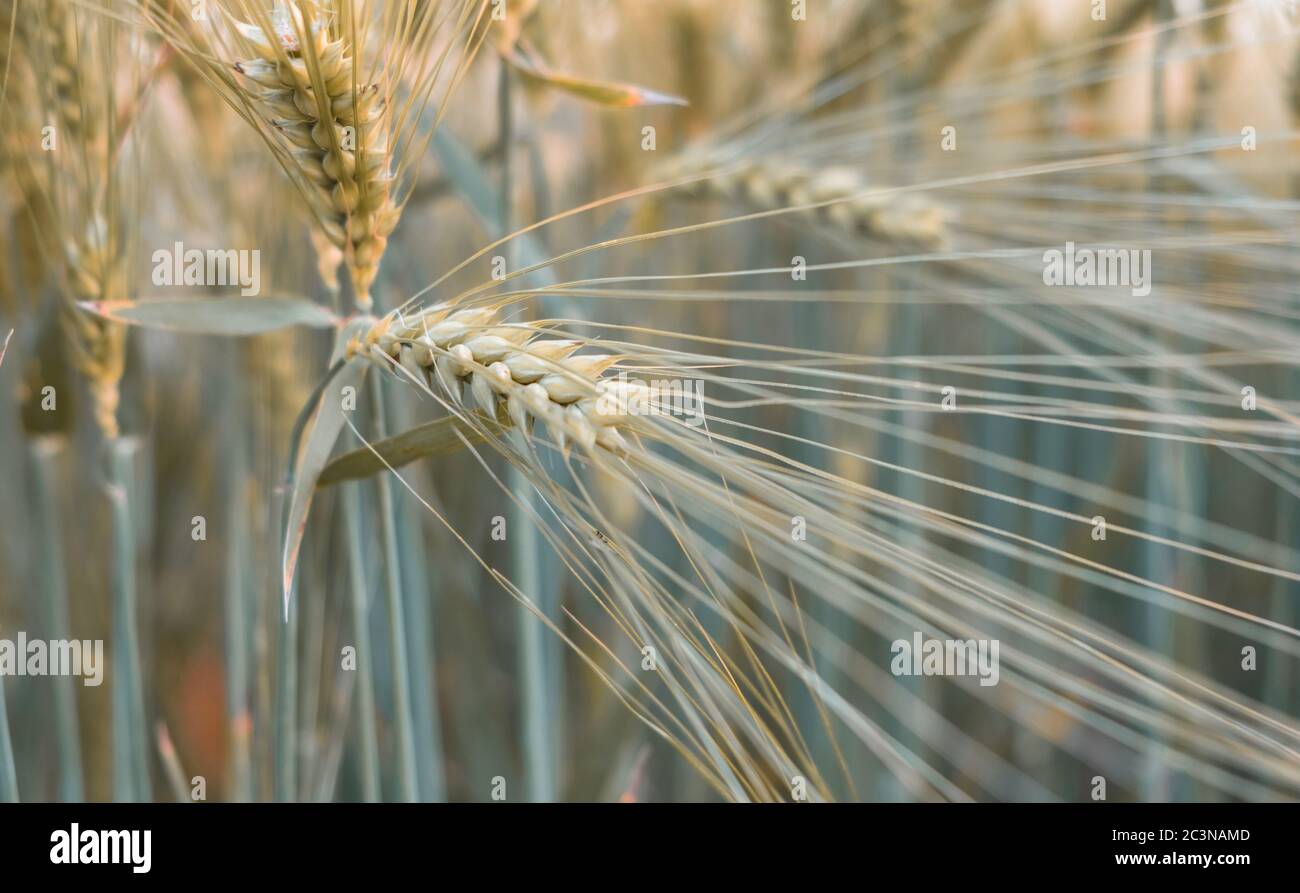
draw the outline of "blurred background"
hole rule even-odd
[[[585,335],[701,350],[673,332],[716,338],[740,377],[779,380],[755,344],[855,357],[852,407],[815,413],[781,402],[737,408],[749,441],[895,499],[870,516],[871,529],[958,579],[996,579],[1049,612],[1170,662],[1231,700],[1234,716],[1283,742],[1246,761],[1235,743],[1202,750],[1188,738],[1194,711],[1163,727],[1138,708],[1092,712],[1071,685],[1104,685],[1102,672],[1063,664],[1060,690],[1033,701],[946,680],[889,676],[889,642],[917,628],[863,607],[863,616],[801,594],[810,623],[829,634],[817,669],[949,799],[1088,800],[1104,774],[1110,799],[1292,799],[1300,789],[1297,761],[1297,401],[1297,15],[1286,3],[1142,0],[1082,0],[547,0],[509,3],[446,102],[438,128],[407,161],[411,194],[380,269],[375,304],[389,311],[507,232],[621,192],[697,176],[558,220],[477,258],[422,299],[443,300],[490,279],[492,258],[504,252],[510,269],[627,237],[745,216],[726,225],[578,253],[529,276],[537,318],[564,318]],[[116,436],[106,443],[58,305],[75,283],[60,269],[76,218],[44,219],[33,193],[94,192],[104,184],[33,161],[52,103],[70,100],[51,68],[50,35],[91,47],[105,8],[136,22],[140,4],[51,2],[42,13],[8,1],[2,335],[13,330],[0,372],[0,636],[104,639],[111,666],[100,688],[66,678],[4,677],[14,799],[190,799],[199,776],[210,800],[398,799],[398,685],[409,690],[419,800],[488,801],[504,778],[510,800],[695,801],[723,796],[624,705],[620,691],[509,597],[466,547],[514,579],[567,635],[610,643],[591,660],[637,664],[641,654],[542,540],[523,561],[517,542],[492,538],[495,517],[526,525],[493,481],[508,465],[493,453],[425,457],[402,472],[465,542],[399,486],[393,492],[408,678],[394,678],[378,492],[372,480],[322,489],[311,514],[291,621],[280,603],[280,530],[295,422],[330,362],[328,334],[294,329],[239,338],[125,328]],[[260,249],[262,292],[331,301],[303,203],[254,130],[154,30],[122,25],[115,69],[81,74],[146,84],[119,150],[124,300],[173,294],[152,280],[152,251],[175,244]],[[894,762],[831,721],[792,673],[771,669],[830,799],[914,800]],[[1154,291],[1045,287],[1043,253],[1072,243],[1152,250]],[[619,479],[594,474],[584,483],[616,526],[673,568],[690,564]],[[384,382],[387,429],[404,432],[440,410],[397,381]],[[532,76],[508,60],[517,53],[574,77],[626,87],[611,100]],[[831,197],[884,189],[857,217],[798,207]],[[932,597],[895,566],[860,565],[915,600]],[[139,694],[114,696],[128,648],[138,661]],[[1096,539],[1094,517],[1151,535]],[[349,646],[367,665],[369,695],[345,662]],[[981,412],[944,412],[944,387]],[[736,540],[718,535],[712,549],[743,562]],[[792,257],[816,268],[791,285]],[[744,647],[717,624],[718,649]],[[1245,407],[1247,386],[1268,411]],[[599,283],[546,292],[554,282]]]

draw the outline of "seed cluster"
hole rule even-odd
[[[841,230],[886,241],[935,248],[943,247],[947,240],[947,225],[951,211],[917,194],[875,191],[855,170],[838,165],[817,169],[777,160],[758,160],[737,165],[728,165],[713,176],[687,184],[684,188],[697,196],[722,196],[761,210],[774,210],[796,206],[827,203],[803,213],[820,223]],[[683,160],[669,173],[673,176],[688,176],[713,170],[717,166],[707,158]]]
[[[561,447],[571,441],[588,450],[599,446],[617,452],[627,448],[627,442],[617,428],[628,426],[645,400],[646,384],[623,378],[599,378],[620,358],[605,354],[575,355],[585,342],[572,339],[545,338],[537,326],[526,323],[499,325],[497,309],[471,308],[456,310],[438,305],[406,319],[386,319],[348,345],[348,356],[368,356],[388,368],[395,359],[412,371],[427,372],[452,399],[463,405],[471,401],[491,417],[508,419],[519,431],[528,432],[530,418],[543,422]]]
[[[370,307],[370,292],[389,238],[401,214],[393,198],[386,99],[380,84],[360,84],[354,49],[345,38],[332,39],[322,22],[305,27],[281,11],[273,20],[274,33],[268,36],[260,27],[239,23],[235,26],[257,58],[238,62],[234,68],[253,85],[253,94],[267,118],[283,136],[295,164],[310,185],[309,198],[328,245],[346,257],[360,306]],[[310,46],[302,45],[302,34],[309,34]]]

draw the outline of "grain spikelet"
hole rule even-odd
[[[325,19],[304,23],[298,15],[292,22],[281,7],[273,12],[271,32],[250,24],[238,23],[236,27],[254,57],[236,62],[234,68],[249,81],[249,90],[272,126],[281,134],[302,175],[312,186],[309,200],[329,244],[346,256],[361,307],[370,307],[370,290],[387,242],[400,214],[390,190],[393,178],[386,90],[379,83],[358,84],[357,48],[341,35],[333,40]]]
[[[627,447],[617,428],[634,417],[646,395],[644,386],[634,381],[599,380],[600,375],[618,361],[615,355],[575,355],[583,345],[580,340],[544,338],[539,328],[529,324],[500,325],[496,309],[434,306],[400,322],[390,317],[348,344],[348,356],[370,357],[388,368],[395,359],[412,371],[429,370],[442,389],[458,403],[467,403],[460,384],[464,383],[474,404],[492,419],[502,410],[519,432],[528,432],[534,419],[545,424],[558,444],[572,442],[588,450],[598,446],[617,451]]]
[[[850,167],[837,166],[815,169],[796,163],[769,159],[742,162],[720,168],[717,174],[690,182],[682,188],[699,197],[720,195],[756,210],[768,211],[816,205],[800,213],[823,225],[851,234],[899,244],[938,248],[947,244],[947,228],[953,211],[918,194],[893,192],[873,186]],[[670,177],[690,177],[710,172],[716,166],[704,156],[698,159],[686,158],[670,169]]]
[[[428,135],[416,134],[421,111],[443,79],[445,64],[462,42],[468,50],[445,80],[443,103],[487,31],[478,4],[469,0],[417,6],[374,4],[360,0],[325,0],[295,4],[233,0],[213,10],[214,28],[196,32],[174,23],[158,0],[141,0],[136,4],[155,28],[204,74],[229,104],[264,135],[278,162],[298,186],[316,222],[321,274],[332,287],[332,271],[340,256],[347,265],[359,308],[371,307],[371,290],[390,236],[399,221],[404,198],[398,194],[402,171]]]

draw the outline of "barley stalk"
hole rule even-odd
[[[380,770],[378,752],[378,736],[375,718],[375,701],[372,651],[373,641],[369,619],[368,589],[364,561],[364,552],[360,529],[361,508],[359,486],[353,482],[346,486],[343,498],[345,502],[342,518],[345,530],[349,576],[349,602],[351,610],[353,634],[356,642],[358,700],[357,707],[358,735],[360,742],[360,772],[364,802],[378,802],[380,798]]]
[[[380,541],[383,558],[384,589],[389,622],[389,643],[397,740],[397,752],[401,798],[408,803],[419,800],[409,659],[406,638],[405,613],[402,598],[402,579],[397,534],[397,519],[390,479],[380,478],[377,485]],[[369,386],[374,428],[378,437],[386,436],[386,421],[381,380],[372,376]]]
[[[0,673],[0,802],[9,803],[16,803],[19,799],[11,735],[5,698],[4,679]]]
[[[113,518],[113,572],[112,576],[113,654],[114,683],[112,689],[113,728],[114,796],[119,800],[148,802],[152,797],[148,764],[148,731],[142,685],[137,594],[137,554],[131,503],[134,497],[132,464],[139,445],[132,440],[117,439],[112,442],[108,459],[108,496]]]
[[[31,452],[32,478],[36,491],[36,522],[40,531],[41,562],[45,570],[42,576],[42,597],[46,605],[48,628],[53,639],[71,639],[71,634],[62,529],[58,519],[58,490],[56,484],[58,461],[66,448],[62,438],[46,437],[33,442]],[[84,797],[83,773],[75,690],[72,677],[56,678],[53,702],[59,757],[59,794],[64,802],[77,802]]]

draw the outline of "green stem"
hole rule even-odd
[[[290,802],[296,799],[297,711],[298,668],[297,657],[299,594],[295,591],[289,601],[286,620],[279,624],[278,637],[279,671],[276,682],[276,712],[277,730],[275,748],[275,797],[277,802]],[[299,583],[295,580],[294,587],[298,588]]]
[[[549,694],[552,688],[544,626],[528,609],[521,605],[516,609],[520,654],[519,672],[523,689],[522,699],[526,788],[528,799],[534,802],[552,802],[556,797],[556,751],[553,724],[554,717]],[[538,536],[532,520],[522,506],[512,506],[509,535],[516,580],[522,591],[532,598],[538,598],[542,590]],[[532,488],[525,475],[512,467],[509,478],[511,488],[526,505],[532,498]],[[538,609],[549,614],[549,606],[539,601]]]
[[[234,802],[249,802],[252,798],[251,718],[249,700],[249,641],[247,597],[249,578],[245,569],[251,562],[249,551],[247,484],[249,473],[245,439],[241,437],[223,453],[223,473],[225,480],[227,537],[226,552],[226,583],[224,595],[224,632],[227,722],[232,754],[232,769],[229,795]],[[248,429],[245,393],[236,372],[237,353],[227,356],[228,367],[235,390],[226,407],[228,431],[244,431]]]
[[[41,575],[42,596],[46,606],[49,636],[56,640],[71,639],[62,533],[58,519],[55,463],[65,447],[61,438],[48,437],[35,440],[31,446],[35,494],[40,562],[45,571]],[[79,729],[73,680],[69,675],[54,678],[54,715],[59,766],[59,797],[65,802],[79,802],[85,799]]]
[[[519,674],[522,687],[523,739],[526,794],[531,802],[551,802],[557,798],[557,728],[555,724],[557,709],[550,696],[559,682],[559,672],[551,660],[543,623],[521,604],[516,611],[519,648]],[[537,601],[537,608],[549,616],[553,613],[549,588],[540,571],[542,558],[537,531],[527,509],[535,503],[533,486],[519,469],[511,467],[507,482],[521,504],[512,504],[508,537],[515,579],[524,593]],[[499,70],[498,113],[502,166],[500,192],[499,224],[503,233],[511,232],[513,187],[510,150],[513,140],[513,124],[510,69],[503,61]],[[506,245],[508,263],[513,263],[512,246]]]
[[[1164,735],[1153,729],[1148,742],[1140,784],[1139,798],[1147,803],[1171,799],[1173,782],[1168,762],[1168,748]],[[1178,501],[1176,473],[1167,464],[1170,446],[1153,440],[1146,452],[1145,497],[1150,504],[1176,509]],[[1158,144],[1166,137],[1165,82],[1167,75],[1164,65],[1170,34],[1164,30],[1156,35],[1153,53],[1151,96],[1152,119],[1151,125],[1153,143]],[[1174,642],[1173,615],[1158,603],[1153,602],[1142,609],[1145,644],[1159,655],[1172,659]],[[1142,575],[1151,581],[1176,585],[1176,569],[1166,550],[1158,544],[1146,543],[1142,551]],[[1154,18],[1159,25],[1171,20],[1173,10],[1168,0],[1158,0]],[[1177,383],[1169,373],[1156,370],[1150,373],[1149,381],[1156,386],[1173,387]],[[1154,693],[1150,699],[1154,709],[1160,712],[1165,699]],[[1153,191],[1161,192],[1162,183],[1157,176],[1151,177]],[[1159,339],[1158,329],[1152,328],[1149,333],[1153,339]]]
[[[359,484],[349,483],[343,486],[343,517],[347,540],[354,642],[356,647],[358,697],[357,710],[361,751],[362,790],[365,802],[378,802],[380,798],[380,780],[373,672],[371,657],[372,639],[369,621],[368,587],[365,575],[364,552],[360,531],[361,504]]]
[[[139,651],[135,536],[130,497],[135,444],[118,438],[109,445],[109,495],[113,519],[114,563],[112,584],[114,637],[113,732],[115,777],[114,794],[116,799],[131,802],[151,799],[148,771],[149,738],[144,711]]]
[[[379,501],[381,542],[384,554],[384,573],[389,624],[390,655],[392,664],[395,715],[398,737],[398,755],[402,800],[415,803],[418,798],[418,786],[414,747],[414,735],[410,691],[410,681],[403,607],[401,594],[402,588],[396,532],[396,520],[390,477],[381,474],[377,479]],[[374,436],[377,441],[387,436],[380,376],[370,376],[370,387],[374,417]]]
[[[433,593],[421,540],[421,515],[411,500],[398,503],[399,521],[398,533],[404,585],[408,651],[411,669],[413,713],[419,787],[422,799],[437,802],[446,801],[446,780],[435,672],[432,607]],[[403,430],[412,426],[402,423]]]
[[[4,677],[0,674],[0,803],[18,803],[19,799],[12,743],[5,704]]]

